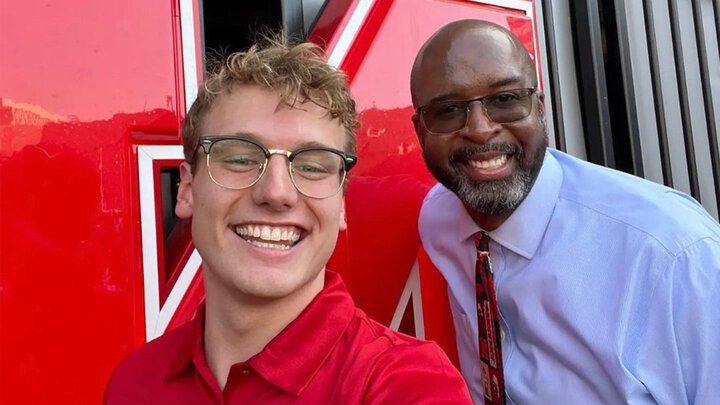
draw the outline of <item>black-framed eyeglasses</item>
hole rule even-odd
[[[248,188],[256,184],[265,173],[271,156],[276,154],[285,156],[288,160],[288,170],[293,184],[298,191],[305,196],[318,199],[330,197],[341,190],[347,178],[347,172],[357,163],[357,157],[336,149],[323,147],[307,147],[292,151],[277,149],[269,149],[257,142],[238,136],[205,136],[200,138],[196,149],[201,147],[206,156],[206,163],[209,175],[213,182],[221,187],[236,190]]]
[[[474,102],[480,102],[487,117],[495,123],[510,123],[527,117],[532,109],[532,95],[539,91],[535,88],[521,88],[519,89],[506,90],[474,99],[445,101],[420,106],[416,110],[420,120],[428,132],[438,134],[446,134],[460,130],[467,125],[470,108],[470,104]]]

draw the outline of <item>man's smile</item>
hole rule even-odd
[[[493,170],[501,167],[507,162],[508,158],[507,154],[502,154],[496,157],[484,160],[471,158],[472,159],[468,159],[468,164],[476,169]]]
[[[511,175],[514,169],[515,165],[514,153],[510,153],[495,151],[490,152],[479,152],[462,158],[457,162],[461,163],[467,176],[475,180],[484,181],[494,180],[506,177]]]
[[[293,226],[273,226],[257,224],[244,224],[235,226],[235,233],[249,243],[257,247],[281,250],[287,250],[294,246],[301,238],[303,232],[300,228]]]

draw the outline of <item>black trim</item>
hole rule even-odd
[[[313,17],[312,23],[308,24],[308,28],[306,34],[306,38],[312,33],[315,28],[320,17],[323,13],[329,1],[327,0],[323,0],[323,2],[321,6],[317,9],[315,15],[311,16]],[[306,20],[308,16],[303,15],[303,19]]]
[[[198,16],[199,20],[200,40],[200,44],[201,48],[200,51],[203,56],[201,59],[202,62],[203,82],[205,78],[207,71],[207,59],[205,56],[207,51],[206,40],[207,33],[206,32],[205,10],[204,3],[207,0],[198,0]]]
[[[689,181],[691,195],[700,202],[700,190],[697,170],[692,127],[689,106],[688,91],[686,81],[686,75],[684,63],[684,56],[682,48],[680,25],[678,18],[678,7],[676,1],[672,0],[668,0],[668,4],[672,42],[672,46],[674,54],[678,90],[682,125],[683,129],[683,135],[685,142],[685,148]]]
[[[673,187],[672,165],[669,150],[669,146],[666,120],[664,106],[663,87],[660,79],[659,64],[653,12],[652,5],[652,0],[642,0],[645,20],[646,38],[651,79],[653,90],[654,107],[656,126],[657,131],[662,172],[665,186]]]
[[[562,101],[560,80],[557,63],[557,50],[552,7],[552,0],[543,0],[542,3],[544,19],[544,27],[545,33],[548,68],[548,76],[550,77],[549,88],[552,98],[552,107],[555,132],[554,136],[557,149],[567,152],[567,145],[564,128],[564,122],[562,108]]]
[[[607,89],[611,97],[611,112],[614,104],[616,112],[611,117],[614,130],[625,132],[627,136],[613,136],[616,158],[616,164],[620,169],[644,178],[644,172],[642,148],[637,117],[638,115],[634,78],[632,67],[627,21],[627,13],[624,1],[606,3],[605,23],[607,58],[606,67],[608,76],[612,77],[617,73],[623,78],[614,85],[610,82]],[[615,58],[619,59],[620,63],[612,63]],[[616,30],[609,30],[613,24]],[[613,15],[608,15],[607,11],[611,11]],[[610,45],[616,43],[616,47]]]
[[[211,54],[226,56],[233,52],[242,51],[248,48],[260,38],[259,34],[266,33],[270,30],[275,31],[282,27],[282,14],[280,0],[275,0],[259,2],[249,1],[213,0],[202,0],[200,7],[203,42],[203,51],[205,55]]]
[[[695,34],[698,46],[698,57],[700,69],[700,74],[704,104],[705,117],[707,128],[713,178],[714,191],[716,196],[716,204],[720,213],[720,157],[718,153],[717,132],[714,115],[714,109],[708,61],[701,4],[696,0],[692,0],[692,4],[693,16],[695,20]]]
[[[717,39],[715,40],[717,40],[716,44],[720,47],[720,0],[714,0],[712,3],[714,14],[715,31]],[[719,198],[720,200],[720,195]]]
[[[292,38],[298,38],[305,40],[307,37],[304,27],[303,2],[300,0],[281,0],[280,2],[283,28],[288,36]]]
[[[602,36],[599,19],[598,3],[593,0],[576,0],[571,3],[571,17],[576,35],[575,45],[577,70],[580,74],[580,98],[584,127],[588,160],[594,163],[615,168],[615,163],[607,91],[604,67]]]

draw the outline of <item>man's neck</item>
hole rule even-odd
[[[238,299],[238,294],[226,290],[218,286],[207,275],[205,279],[206,301],[205,312],[204,349],[207,362],[221,389],[224,389],[231,366],[237,363],[246,361],[258,353],[276,336],[301,313],[324,286],[324,270],[307,287],[287,296],[276,299]]]
[[[496,229],[504,223],[510,216],[514,210],[498,214],[490,215],[478,212],[465,205],[465,208],[471,217],[480,228],[485,231],[492,231]]]

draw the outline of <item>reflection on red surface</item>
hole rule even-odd
[[[18,2],[3,2],[0,13],[0,263],[0,404],[100,403],[107,378],[121,357],[144,340],[142,310],[142,276],[135,180],[136,171],[132,145],[136,142],[178,143],[179,111],[184,111],[183,95],[176,86],[179,71],[176,53],[173,2],[63,0],[29,0]],[[154,141],[133,139],[133,132],[158,135]]]
[[[350,253],[349,271],[348,284],[353,297],[365,312],[372,315],[377,321],[389,325],[411,269],[416,259],[420,242],[416,229],[420,205],[430,186],[409,175],[387,175],[385,176],[357,176],[353,178],[346,195],[348,218],[348,246]]]
[[[353,169],[353,175],[395,176],[400,175],[410,175],[418,181],[429,184],[435,182],[427,171],[421,156],[421,150],[412,126],[411,118],[414,112],[412,107],[408,105],[404,108],[381,110],[383,109],[371,108],[360,111],[359,116],[362,126],[357,132],[359,160],[357,167]]]
[[[179,145],[178,127],[184,110],[180,48],[178,3],[131,0],[119,2],[80,0],[30,0],[4,3],[0,15],[0,341],[0,403],[100,403],[106,380],[119,360],[145,340],[141,235],[139,207],[138,144]],[[421,285],[441,285],[441,280],[421,250],[416,223],[420,205],[434,179],[426,172],[410,119],[409,71],[416,51],[429,35],[446,22],[461,18],[486,18],[512,28],[529,48],[533,50],[533,31],[528,18],[518,11],[461,0],[376,0],[341,67],[348,70],[363,125],[357,135],[360,158],[347,191],[348,232],[343,232],[329,267],[342,272],[358,305],[378,320],[389,324],[413,263],[419,261]],[[330,0],[315,32],[330,48],[334,47],[358,0]],[[452,329],[441,323],[439,307],[447,302],[444,289],[423,291],[426,334],[442,343],[453,342]],[[187,255],[188,229],[181,224],[169,236],[165,260],[172,267],[180,266]],[[201,279],[196,276],[169,327],[188,319],[203,296]],[[165,273],[171,285],[177,275]],[[405,323],[406,331],[418,326]]]
[[[85,121],[107,119],[120,112],[149,111],[158,107],[180,112],[175,86],[175,70],[172,2],[149,2],[141,0],[111,1],[72,0],[68,1],[25,0],[20,2],[3,2],[0,15],[0,59],[3,68],[0,77],[0,97],[39,106],[59,115]]]
[[[107,376],[116,361],[142,337],[142,331],[127,327],[137,324],[134,299],[140,279],[136,216],[130,208],[133,195],[130,188],[129,131],[139,128],[173,128],[177,122],[177,115],[167,110],[155,110],[144,113],[118,114],[108,120],[89,122],[53,122],[26,109],[12,109],[13,120],[10,125],[0,127],[0,139],[4,154],[0,159],[0,228],[1,232],[0,278],[1,342],[0,392],[4,403],[26,403],[12,394],[23,395],[33,391],[38,403],[58,403],[59,398],[88,398],[88,403],[98,403]],[[83,383],[72,389],[67,380],[56,377],[58,364],[83,378]]]

